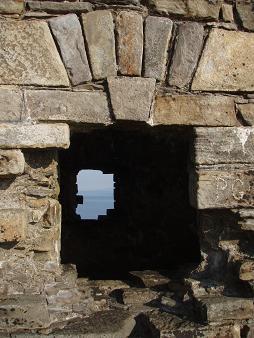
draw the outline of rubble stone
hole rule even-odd
[[[143,20],[142,15],[135,12],[122,11],[117,15],[116,22],[117,35],[118,57],[118,64],[119,70],[122,75],[141,75],[142,66],[143,46]]]
[[[23,12],[24,8],[24,0],[2,0],[0,3],[0,13],[3,14],[20,14]]]
[[[222,12],[223,20],[226,22],[234,22],[233,6],[230,4],[222,4]]]
[[[250,104],[240,104],[237,106],[242,119],[246,124],[247,125],[251,126],[254,125],[254,104],[252,103],[248,103]]]
[[[51,19],[49,21],[50,26],[59,46],[64,63],[68,73],[70,79],[73,85],[76,85],[91,80],[92,78],[87,58],[81,27],[78,18],[75,14],[69,14]]]
[[[151,106],[155,88],[155,79],[151,79],[132,77],[112,77],[108,79],[109,90],[114,114],[117,120],[125,120],[144,121],[148,121]]]
[[[25,165],[25,161],[23,153],[19,150],[5,150],[1,149],[0,152],[0,176],[11,175],[15,175],[22,174],[24,171]]]
[[[254,34],[245,32],[233,31],[229,31],[222,29],[218,29],[214,28],[210,33],[206,44],[197,70],[192,85],[192,90],[213,91],[254,91],[254,82],[251,75],[254,70],[254,65],[252,61],[251,56],[254,51]]]
[[[1,20],[0,25],[1,34],[0,49],[1,57],[2,61],[0,67],[0,84],[34,85],[43,86],[68,86],[69,82],[68,77],[57,50],[47,24],[41,21],[7,21]]]
[[[150,302],[154,300],[159,298],[159,293],[151,290],[152,289],[146,288],[135,288],[131,287],[133,288],[129,288],[123,291],[123,300],[124,304],[145,304]]]
[[[94,12],[92,12],[82,15],[82,19],[84,30],[86,40],[88,45],[88,49],[93,76],[96,79],[102,79],[107,77],[116,75],[116,65],[115,48],[114,27],[113,18],[111,12],[107,10],[98,10]]]
[[[17,242],[24,239],[25,238],[26,224],[26,214],[25,210],[19,209],[0,209],[0,242]]]
[[[55,1],[48,1],[42,0],[44,1],[27,1],[28,6],[30,10],[37,11],[43,11],[51,13],[71,13],[69,12],[84,13],[89,12],[93,10],[93,6],[91,3],[87,2],[77,2],[63,1],[59,2]]]
[[[163,80],[165,76],[166,67],[168,51],[169,43],[172,33],[173,23],[170,19],[152,16],[147,16],[145,23],[145,45],[144,72],[144,76],[147,77],[154,78],[158,80]]]
[[[254,261],[246,261],[241,264],[239,274],[239,278],[244,281],[250,281],[254,280]]]
[[[253,4],[238,0],[237,2],[236,0],[236,6],[237,12],[239,16],[243,27],[248,30],[250,31],[254,31],[254,17]]]

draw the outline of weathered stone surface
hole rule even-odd
[[[194,145],[195,163],[200,164],[208,164],[231,163],[253,163],[254,161],[253,147],[254,139],[254,128],[250,127],[238,127],[206,128],[201,128],[195,128],[195,140]]]
[[[135,12],[121,11],[117,16],[116,21],[117,35],[118,61],[118,65],[120,73],[124,75],[141,75],[142,66],[143,46],[143,20],[142,15]]]
[[[254,81],[252,75],[254,68],[254,64],[251,56],[254,52],[254,34],[250,33],[224,30],[215,28],[210,32],[208,40],[205,47],[197,70],[192,85],[192,90],[213,91],[250,91],[254,90]]]
[[[216,0],[212,2],[205,0],[186,0],[188,1],[182,0],[150,0],[150,4],[154,6],[157,11],[161,13],[172,14],[187,17],[194,17],[208,19],[218,19],[221,4],[221,0]]]
[[[21,116],[23,111],[23,103],[22,94],[21,90],[5,89],[0,89],[0,121],[3,122],[17,122],[21,120]]]
[[[236,8],[241,21],[243,27],[248,30],[253,31],[254,31],[254,18],[253,3],[249,3],[241,1],[237,0],[239,1],[236,1]]]
[[[232,297],[227,297],[219,296],[221,297],[216,297],[202,298],[199,303],[201,309],[201,315],[204,322],[216,322],[226,320],[234,320],[238,319],[239,320],[252,318],[254,313],[253,299],[248,299]]]
[[[24,156],[22,152],[19,150],[0,150],[0,176],[5,175],[14,175],[21,174],[24,172],[25,162]]]
[[[79,13],[83,12],[88,12],[93,10],[93,6],[91,3],[87,2],[77,2],[63,1],[59,2],[55,1],[27,1],[29,9],[33,10],[34,11],[43,11],[51,13],[66,13],[75,12]]]
[[[174,53],[168,79],[169,85],[178,87],[183,88],[188,86],[192,78],[193,72],[196,66],[202,48],[203,42],[204,29],[202,25],[195,23],[188,22],[180,25],[178,32],[177,40],[175,46]]]
[[[150,302],[154,300],[159,298],[159,293],[148,288],[137,288],[131,287],[133,288],[129,288],[123,291],[123,300],[124,304],[145,304]]]
[[[24,8],[24,0],[1,0],[0,5],[0,13],[5,14],[20,14],[23,12]]]
[[[254,183],[254,165],[246,165],[225,165],[201,167],[197,171],[190,175],[190,201],[193,206],[198,209],[234,208],[241,207],[254,207],[254,197],[252,192],[252,188]]]
[[[131,77],[112,77],[108,79],[110,95],[114,114],[116,119],[123,120],[144,121],[148,121],[153,97],[155,88],[155,79],[151,79]]]
[[[226,22],[234,22],[233,6],[230,4],[222,4],[222,12],[223,20]]]
[[[237,106],[241,117],[244,122],[248,125],[250,126],[254,125],[254,104],[252,103],[248,103],[250,104],[240,104]]]
[[[158,80],[163,80],[165,76],[166,65],[168,52],[169,42],[171,38],[172,32],[173,23],[170,19],[166,18],[151,16],[147,16],[145,24],[145,44],[144,73],[145,77],[149,77],[154,78]]]
[[[69,128],[67,124],[35,124],[31,125],[25,124],[0,124],[0,148],[68,148],[69,144]]]
[[[108,124],[111,122],[106,95],[102,92],[68,92],[64,91],[36,90],[25,90],[26,110],[27,114],[33,119],[43,121],[57,120],[62,121],[80,122],[93,123]]]
[[[165,286],[166,285],[170,282],[170,279],[168,277],[164,276],[157,271],[147,270],[144,270],[140,271],[131,271],[130,274],[135,277],[136,280],[139,285],[144,286],[148,288]]]
[[[17,242],[24,239],[25,238],[26,224],[26,214],[25,210],[19,209],[0,209],[0,242]]]
[[[158,95],[155,99],[153,118],[153,123],[156,124],[182,125],[219,126],[232,126],[237,125],[237,121],[235,111],[234,99],[232,97],[224,96],[196,95],[198,96],[186,95]]]
[[[49,326],[50,322],[48,313],[46,300],[43,296],[39,295],[14,295],[1,299],[0,306],[0,329],[6,330],[9,332],[13,332],[19,329],[40,329]]]
[[[0,73],[0,84],[34,85],[45,86],[68,86],[69,82],[66,72],[56,48],[48,26],[45,22],[37,21],[2,21],[0,23],[1,36],[0,39],[0,52],[1,56]]]
[[[244,281],[249,281],[254,280],[254,261],[247,261],[242,264],[241,263],[239,274],[239,278]]]
[[[91,80],[92,78],[87,58],[83,37],[81,28],[78,17],[74,14],[69,14],[64,16],[60,16],[49,20],[50,26],[59,46],[64,63],[68,73],[70,79],[73,85],[75,85]]]
[[[86,40],[88,45],[88,49],[93,76],[96,79],[102,79],[107,77],[116,75],[116,67],[115,46],[114,27],[113,18],[111,12],[107,10],[97,10],[97,11],[89,13],[82,15],[82,18],[85,35]]]

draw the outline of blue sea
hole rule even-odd
[[[108,209],[114,209],[114,200],[113,191],[111,190],[98,190],[94,191],[79,191],[78,194],[83,196],[84,199],[83,204],[79,204],[76,210],[76,213],[81,216],[82,219],[98,219],[99,214],[100,215],[106,215]]]

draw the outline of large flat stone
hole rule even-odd
[[[1,56],[0,71],[0,84],[34,85],[43,86],[68,86],[69,83],[67,74],[61,60],[46,22],[38,21],[5,21],[1,20],[0,25],[1,34],[0,41],[0,52]]]
[[[88,49],[93,76],[96,79],[102,79],[107,77],[116,75],[117,70],[116,65],[115,46],[114,27],[113,18],[111,12],[107,10],[98,10],[94,12],[92,12],[82,15],[82,19],[86,41],[87,41]]]
[[[25,90],[26,112],[32,119],[43,121],[48,121],[52,120],[59,121],[93,123],[108,124],[111,122],[106,95],[102,92],[74,92],[42,90]]]
[[[183,88],[188,86],[192,78],[194,70],[197,64],[202,48],[203,43],[204,29],[202,25],[198,23],[192,22],[187,22],[189,23],[184,23],[179,26],[177,38],[175,46],[174,51],[172,62],[169,73],[168,81],[170,86],[175,86],[179,88]]]
[[[0,1],[0,13],[5,14],[20,14],[23,12],[24,8],[24,0],[4,0]]]
[[[236,1],[236,6],[237,12],[239,16],[243,27],[248,30],[253,31],[254,31],[254,18],[253,3],[249,3],[241,1],[237,0],[239,1]]]
[[[72,12],[81,13],[88,12],[93,10],[93,6],[91,3],[87,2],[77,2],[63,1],[59,2],[55,1],[36,1],[32,0],[34,1],[26,1],[30,10],[37,11],[44,11],[46,12],[59,14],[60,13],[68,13]]]
[[[26,226],[26,211],[21,209],[0,209],[0,242],[17,242],[24,239],[25,238]]]
[[[153,118],[153,124],[176,125],[186,125],[209,126],[233,126],[237,125],[234,100],[232,97],[216,95],[218,96],[202,95],[193,96],[191,95],[158,95],[155,99]]]
[[[229,31],[215,28],[210,32],[208,40],[205,47],[197,70],[192,85],[192,90],[213,91],[254,91],[254,80],[252,75],[254,71],[254,64],[252,58],[254,51],[254,34],[245,32],[233,31]]]
[[[30,124],[32,125],[24,124],[0,124],[0,148],[69,148],[69,128],[67,124]]]
[[[60,16],[49,20],[50,27],[56,39],[60,49],[62,57],[70,79],[73,85],[77,85],[87,81],[91,80],[92,78],[87,58],[81,27],[78,17],[74,14],[69,14],[64,16]]]
[[[117,16],[116,21],[117,35],[118,61],[118,65],[120,73],[124,75],[141,75],[142,66],[143,46],[143,20],[142,15],[135,12],[121,11]]]
[[[110,77],[108,81],[109,88],[111,101],[115,118],[119,120],[146,121],[148,121],[153,97],[155,88],[155,79],[140,78],[134,77]]]
[[[0,121],[3,122],[17,122],[21,120],[21,117],[23,109],[23,105],[22,92],[21,90],[7,89],[0,89]]]
[[[2,150],[4,149],[0,150],[0,176],[11,175],[16,175],[21,174],[24,172],[25,162],[24,156],[22,152],[19,150]]]
[[[145,23],[145,42],[144,73],[145,77],[149,77],[154,78],[158,80],[163,80],[165,76],[166,67],[168,52],[169,42],[171,38],[172,32],[173,23],[170,19],[166,18],[151,16],[147,16]]]
[[[194,143],[194,150],[195,158],[194,160],[196,164],[208,164],[231,163],[254,163],[254,154],[253,150],[254,144],[254,128],[250,127],[230,127],[204,128],[200,127],[194,129],[195,138]]]

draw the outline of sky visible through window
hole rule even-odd
[[[106,215],[108,209],[114,209],[114,185],[113,174],[103,174],[102,171],[96,170],[82,170],[77,174],[78,195],[82,195],[84,199],[83,204],[79,204],[76,210],[76,213],[81,216],[82,219],[98,219],[98,215]]]

